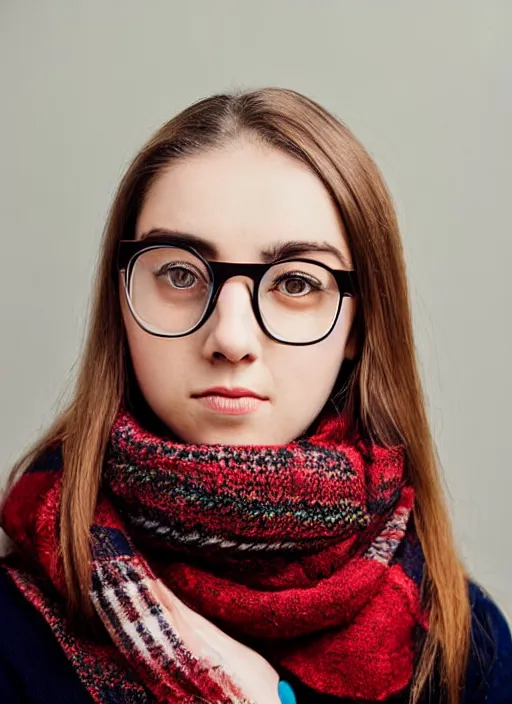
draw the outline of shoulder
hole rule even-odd
[[[470,583],[469,590],[471,609],[471,641],[464,704],[504,704],[512,702],[512,638],[510,628],[503,613],[483,588],[474,583]]]
[[[5,704],[23,701],[33,703],[57,701],[90,702],[90,698],[82,687],[62,650],[59,646],[48,625],[19,591],[11,579],[1,559],[0,561],[0,621],[2,625],[0,629],[0,701]]]

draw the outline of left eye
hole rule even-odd
[[[297,297],[303,296],[319,288],[314,281],[299,275],[288,275],[277,282],[275,287],[279,292],[288,296]]]

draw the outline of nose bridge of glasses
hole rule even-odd
[[[227,282],[237,278],[241,282],[249,280],[251,285],[247,287],[252,296],[267,268],[267,265],[263,264],[221,262],[209,262],[213,278],[213,302],[216,303],[221,290]]]

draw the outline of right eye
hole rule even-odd
[[[177,289],[186,289],[191,288],[198,282],[198,275],[189,268],[181,264],[166,264],[157,271],[156,276],[159,277],[165,277],[171,286]]]

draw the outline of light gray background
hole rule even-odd
[[[446,479],[459,543],[469,568],[512,618],[512,540],[510,526],[512,472],[510,447],[512,382],[510,193],[512,182],[511,113],[512,1],[314,0],[161,0],[0,0],[0,336],[0,474],[4,477],[11,462],[50,419],[81,345],[92,272],[105,215],[118,179],[132,154],[158,125],[193,100],[223,89],[269,85],[289,86],[315,98],[347,122],[375,156],[394,194],[402,225],[410,277],[418,345],[431,416]]]

